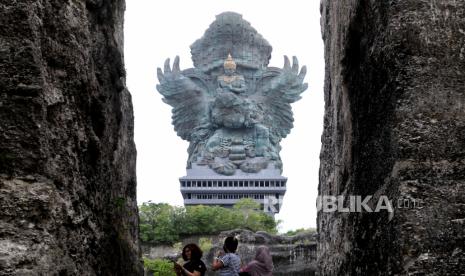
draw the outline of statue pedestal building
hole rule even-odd
[[[227,176],[216,173],[207,168],[201,166],[193,165],[192,168],[187,170],[187,176],[180,178],[180,189],[183,196],[185,206],[192,205],[218,205],[224,207],[231,207],[239,200],[243,198],[250,198],[260,202],[265,212],[272,214],[279,212],[280,207],[286,190],[286,186],[287,178],[280,175],[279,169],[262,169],[259,173],[249,174],[241,171],[232,176]]]
[[[168,58],[163,69],[158,68],[157,73],[160,83],[156,89],[164,96],[163,101],[173,107],[172,122],[177,133],[181,138],[190,142],[188,150],[187,175],[179,179],[185,205],[216,205],[230,207],[243,198],[251,198],[260,202],[266,212],[273,215],[279,211],[286,189],[287,178],[282,176],[282,163],[279,153],[281,149],[279,142],[289,134],[293,126],[293,116],[290,104],[300,99],[300,94],[307,89],[307,84],[303,82],[306,72],[306,67],[299,68],[297,58],[293,57],[292,65],[285,55],[283,68],[268,67],[272,46],[238,13],[226,12],[217,16],[204,35],[190,47],[195,68],[181,70],[179,66],[179,56],[175,58],[172,69]]]

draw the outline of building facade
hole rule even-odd
[[[193,168],[187,170],[187,175],[180,178],[180,190],[182,194],[185,206],[200,205],[216,205],[228,208],[233,206],[239,200],[245,198],[253,199],[259,203],[265,212],[272,214],[278,213],[280,209],[286,190],[286,186],[287,178],[280,175],[279,169],[266,168],[259,173],[242,173],[238,172],[234,175],[228,176],[217,174],[205,167],[193,165]]]

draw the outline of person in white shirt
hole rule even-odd
[[[235,253],[237,249],[238,245],[238,240],[234,237],[227,237],[224,242],[223,248],[224,252],[219,252],[215,258],[212,265],[212,269],[219,272],[219,275],[224,276],[238,276],[241,265],[241,260],[239,256]]]

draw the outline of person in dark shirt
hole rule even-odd
[[[183,266],[177,263],[174,264],[174,268],[177,276],[204,276],[206,271],[206,267],[204,263],[201,259],[202,255],[202,251],[197,245],[192,243],[193,244],[188,244],[183,248],[182,252],[182,256],[185,262]]]

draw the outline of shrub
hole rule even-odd
[[[147,258],[144,258],[144,267],[146,271],[153,273],[154,276],[176,276],[176,273],[175,273],[173,268],[174,266],[172,262],[162,259],[156,259],[152,260]]]
[[[298,228],[300,229],[290,230],[288,231],[283,235],[292,236],[299,234],[310,233],[315,233],[316,231],[316,229],[314,228]]]
[[[213,246],[211,238],[207,238],[203,237],[199,239],[199,245],[200,249],[204,252],[208,252],[212,247]]]

